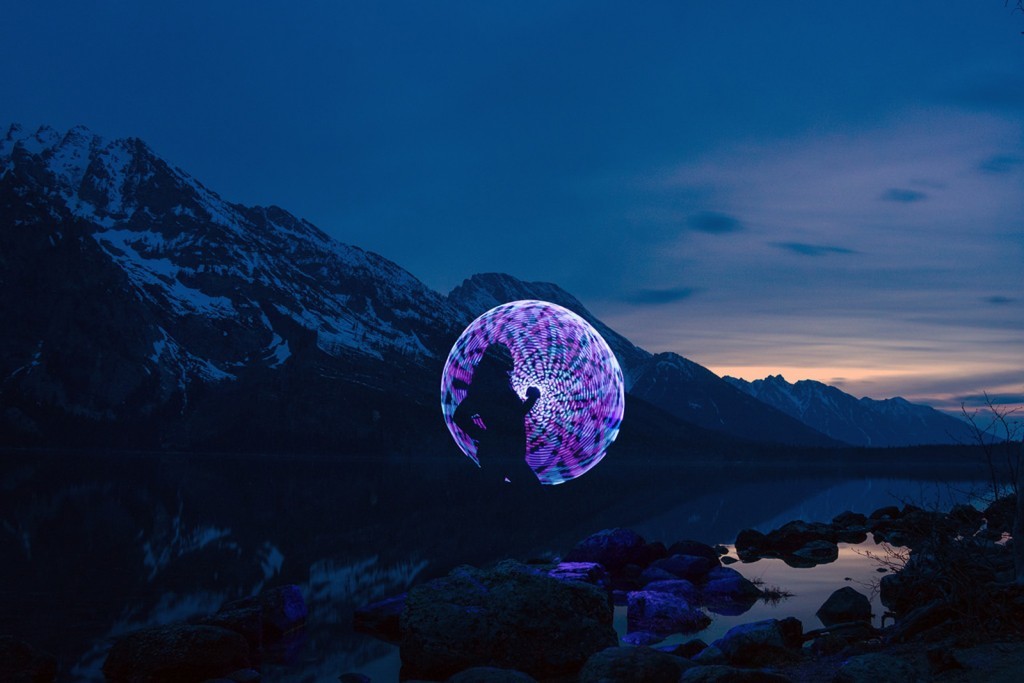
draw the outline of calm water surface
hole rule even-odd
[[[301,586],[310,610],[305,638],[282,661],[263,665],[269,679],[287,681],[336,681],[340,673],[361,670],[380,682],[397,679],[396,649],[350,629],[354,607],[399,592],[461,564],[485,564],[507,557],[522,559],[560,557],[580,538],[604,528],[630,525],[650,540],[692,539],[729,545],[743,527],[769,530],[793,519],[826,521],[846,509],[868,513],[879,506],[907,502],[944,509],[979,490],[983,472],[965,466],[842,466],[815,464],[697,464],[658,459],[617,464],[609,460],[581,479],[528,496],[483,493],[467,460],[454,456],[352,458],[272,455],[60,453],[0,452],[0,633],[22,638],[58,656],[61,681],[100,681],[100,668],[112,641],[131,630],[211,613],[228,601],[289,582]],[[775,607],[759,603],[739,617],[718,617],[700,637],[710,642],[734,624],[770,617],[798,616],[808,630],[821,626],[813,614],[833,590],[848,584],[869,594],[878,564],[845,546],[837,563],[795,570],[776,560],[731,565],[743,573],[796,594]],[[624,610],[618,610],[617,625],[624,628]]]

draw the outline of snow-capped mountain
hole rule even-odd
[[[552,283],[530,283],[502,274],[474,275],[446,296],[433,291],[395,263],[373,253],[335,241],[314,226],[277,207],[248,207],[226,200],[181,169],[171,166],[139,139],[104,140],[81,126],[62,133],[46,127],[30,132],[13,125],[0,140],[0,334],[0,444],[297,450],[308,449],[355,450],[450,444],[436,410],[438,377],[451,344],[469,321],[492,306],[514,299],[539,298],[563,305],[590,321],[612,346],[623,368],[634,411],[653,410],[640,424],[681,433],[692,425],[748,440],[801,445],[835,445],[835,441],[723,381],[708,370],[675,354],[652,355],[605,325],[571,295]]]
[[[507,274],[487,273],[472,276],[450,292],[447,298],[469,315],[475,316],[503,303],[526,299],[537,299],[557,304],[572,311],[589,322],[605,340],[616,356],[623,371],[626,390],[630,391],[636,378],[653,354],[636,346],[625,337],[611,329],[590,312],[574,297],[556,284],[543,282],[525,282]],[[470,323],[471,318],[464,321]]]
[[[731,377],[723,378],[735,387],[834,438],[854,445],[877,447],[904,446],[941,443],[966,444],[975,442],[974,434],[966,423],[927,406],[911,403],[899,397],[882,400],[863,398],[858,399],[832,386],[811,380],[805,380],[789,383],[780,374],[751,382]]]
[[[707,429],[748,440],[805,446],[834,446],[838,443],[805,424],[741,392],[707,369],[675,353],[653,354],[636,346],[599,320],[574,297],[556,284],[540,282],[525,282],[508,275],[492,273],[472,276],[449,294],[449,299],[467,311],[481,312],[506,301],[521,299],[541,299],[556,303],[576,313],[592,324],[610,345],[623,369],[627,390],[631,395],[656,406],[678,418]]]
[[[395,264],[375,254],[334,241],[312,225],[277,207],[247,207],[226,201],[185,172],[168,164],[137,138],[106,141],[79,126],[63,134],[45,126],[31,134],[13,125],[0,142],[0,314],[6,329],[0,344],[0,385],[6,422],[22,432],[40,431],[52,412],[111,423],[169,412],[182,415],[219,385],[268,388],[254,379],[279,368],[278,383],[304,374],[389,391],[407,386],[447,349],[461,315],[442,297]]]

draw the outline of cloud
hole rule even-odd
[[[643,305],[661,305],[680,301],[691,297],[699,291],[699,289],[690,287],[678,287],[676,288],[652,289],[642,289],[635,292],[626,298],[628,302]]]
[[[1010,111],[1024,109],[1024,78],[1016,74],[1004,73],[1000,74],[992,74],[979,78],[973,78],[972,82],[963,84],[949,91],[949,98],[953,103],[976,110],[995,110]]]
[[[817,245],[798,242],[775,242],[770,245],[796,254],[808,256],[822,256],[830,254],[855,254],[860,252],[843,247],[824,245]]]
[[[1015,299],[1004,296],[998,295],[986,297],[985,296],[984,301],[990,304],[997,305],[1005,305],[1013,303],[1017,300]]]
[[[734,217],[726,214],[714,212],[703,212],[690,216],[687,222],[689,229],[710,234],[723,234],[741,231],[745,228],[741,221]]]
[[[881,197],[882,200],[902,203],[913,203],[927,199],[928,195],[919,191],[900,188],[889,188]]]
[[[959,403],[969,406],[982,407],[987,405],[989,401],[995,406],[1014,405],[1024,405],[1024,393],[978,393],[974,394],[966,394],[957,397]]]
[[[1024,161],[1021,157],[1007,154],[998,154],[987,158],[979,164],[979,168],[982,172],[992,174],[1009,174],[1019,169],[1024,166]]]

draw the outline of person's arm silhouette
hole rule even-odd
[[[539,388],[530,386],[527,390],[526,395],[526,399],[523,403],[523,413],[524,415],[530,412],[540,396]]]
[[[472,439],[478,442],[482,434],[486,428],[478,421],[479,417],[474,406],[475,402],[468,395],[457,407],[453,415],[453,420],[458,427]]]

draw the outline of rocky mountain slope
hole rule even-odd
[[[882,400],[867,398],[858,399],[834,387],[810,379],[789,383],[780,374],[751,382],[731,377],[723,378],[729,384],[838,440],[858,446],[890,447],[940,443],[975,444],[975,436],[966,423],[927,406],[913,404],[899,397]]]
[[[608,341],[622,364],[637,422],[666,432],[651,438],[664,445],[676,434],[702,434],[704,429],[745,440],[809,446],[835,445],[841,437],[828,437],[676,354],[650,354],[607,326],[556,284],[524,282],[504,274],[475,275],[444,297],[386,258],[333,240],[316,227],[278,207],[249,207],[228,201],[181,169],[173,167],[137,138],[107,141],[79,126],[64,133],[46,127],[30,132],[13,125],[0,140],[0,362],[0,444],[25,445],[251,450],[393,450],[450,447],[436,408],[438,379],[449,348],[468,321],[494,305],[513,299],[540,298],[564,305],[590,321]]]

